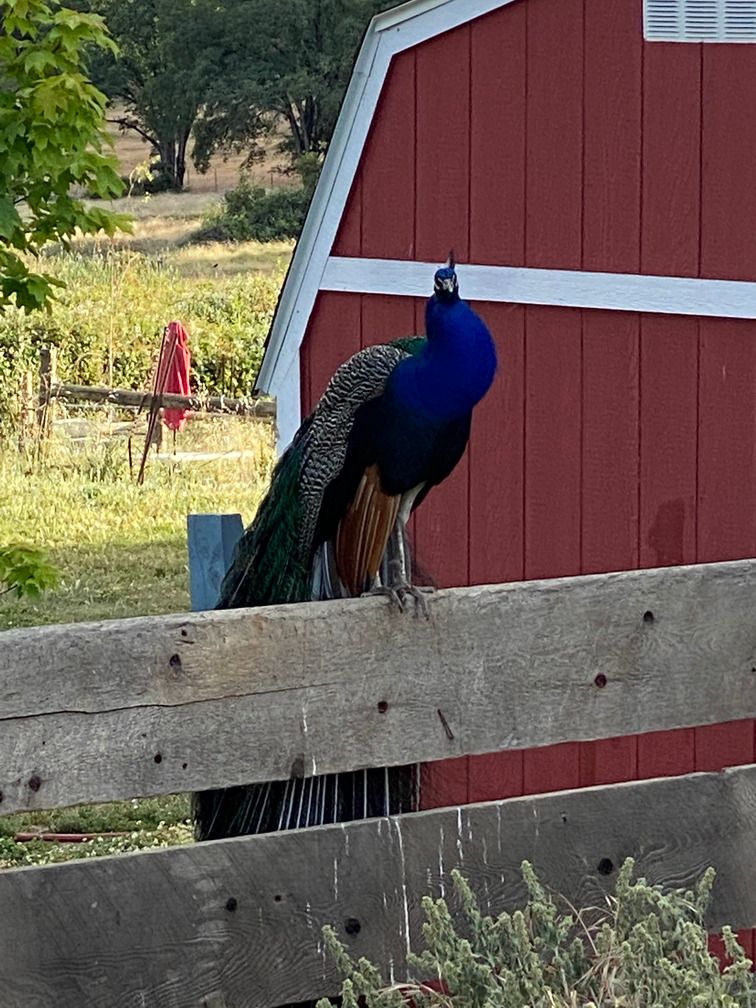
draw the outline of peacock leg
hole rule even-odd
[[[365,595],[385,595],[400,612],[406,611],[406,598],[413,597],[416,607],[425,618],[430,618],[425,595],[436,590],[432,587],[416,586],[411,583],[411,556],[405,521],[400,511],[388,542],[385,562],[382,566],[383,575],[382,583],[376,583]],[[411,507],[410,499],[407,513]]]

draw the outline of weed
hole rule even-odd
[[[641,878],[633,882],[634,861],[628,858],[618,874],[615,892],[602,907],[563,911],[541,885],[528,861],[521,866],[528,897],[525,907],[494,917],[482,915],[470,887],[458,871],[452,872],[458,914],[452,915],[445,899],[422,898],[424,952],[407,957],[417,980],[387,985],[376,967],[364,958],[354,963],[332,928],[324,929],[326,944],[343,976],[342,1008],[357,1008],[358,998],[369,1008],[628,1008],[752,1008],[756,1003],[756,981],[750,971],[751,964],[729,928],[722,931],[731,963],[720,973],[719,963],[708,951],[708,937],[704,919],[715,874],[708,868],[693,889],[665,891]],[[330,1008],[330,1002],[322,998],[317,1008]]]

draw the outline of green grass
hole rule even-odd
[[[58,863],[85,857],[100,856],[187,843],[192,840],[192,828],[189,819],[189,798],[185,794],[151,799],[135,799],[130,801],[8,816],[0,819],[0,869],[33,865]],[[101,836],[85,842],[63,843],[40,840],[17,842],[14,838],[17,833],[37,833],[124,833],[117,837]]]
[[[190,608],[185,525],[188,512],[241,512],[246,522],[251,518],[268,481],[273,458],[273,431],[269,424],[235,419],[218,418],[190,423],[177,442],[182,450],[244,448],[250,455],[240,460],[169,466],[151,461],[144,486],[138,487],[129,473],[125,440],[95,441],[77,448],[61,439],[53,442],[36,465],[11,451],[0,452],[0,542],[20,541],[45,547],[61,575],[60,587],[32,600],[0,595],[0,630],[44,624],[185,611]],[[40,864],[187,842],[191,839],[188,797],[184,795],[0,817],[0,868]],[[62,845],[45,841],[14,842],[16,832],[125,832],[126,836],[100,838],[90,842]]]
[[[76,447],[61,440],[53,443],[41,461],[32,464],[11,450],[0,455],[0,543],[20,542],[45,548],[61,576],[60,586],[36,599],[18,599],[10,594],[0,596],[0,630],[50,623],[63,623],[184,611],[190,607],[186,545],[186,514],[194,512],[240,512],[247,522],[254,513],[269,476],[272,459],[272,426],[253,421],[211,419],[188,424],[186,432],[178,435],[177,446],[182,450],[245,448],[246,457],[176,466],[150,461],[144,486],[138,487],[129,472],[126,438],[116,437]],[[142,441],[135,437],[132,454],[138,459]]]

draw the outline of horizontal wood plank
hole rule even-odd
[[[160,406],[177,409],[185,409],[204,413],[208,412],[223,413],[272,420],[276,418],[276,402],[269,397],[255,396],[241,399],[222,396],[205,396],[198,394],[183,395],[164,391],[157,396],[153,392],[97,386],[88,386],[66,383],[57,383],[50,386],[42,397],[45,401],[56,400],[74,403],[85,402],[144,408],[148,409],[157,397]]]
[[[449,870],[458,866],[472,884],[485,910],[494,914],[521,904],[523,896],[519,867],[523,858],[532,861],[544,883],[580,906],[597,905],[627,855],[637,859],[637,873],[656,883],[687,888],[710,863],[718,870],[709,919],[710,927],[756,925],[756,765],[718,773],[632,783],[246,838],[0,873],[0,986],[3,1008],[130,1008],[135,1005],[188,1008],[215,1001],[243,1008],[267,1008],[336,992],[338,978],[321,942],[321,925],[332,923],[354,953],[367,955],[397,980],[404,976],[407,949],[420,947],[420,897],[450,893]]]
[[[158,617],[9,631],[0,636],[0,812],[46,807],[347,770],[744,719],[756,715],[756,560],[442,591],[429,599],[429,620],[395,612],[380,598]]]

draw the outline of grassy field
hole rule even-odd
[[[128,436],[115,430],[131,415],[114,416],[59,408],[56,416],[85,418],[94,434],[83,441],[70,439],[61,423],[41,456],[18,452],[14,443],[0,444],[0,543],[23,542],[44,547],[61,574],[59,587],[34,601],[0,594],[0,631],[43,624],[184,611],[190,607],[185,524],[189,512],[239,512],[249,521],[268,482],[273,459],[273,430],[269,424],[232,418],[193,420],[176,439],[181,452],[208,451],[231,453],[242,449],[245,455],[189,464],[150,461],[144,486],[137,488],[128,464]],[[187,240],[201,220],[238,177],[238,160],[215,163],[206,177],[190,174],[188,192],[117,200],[135,219],[134,234],[74,243],[74,257],[63,264],[73,281],[68,293],[86,315],[92,292],[92,271],[76,262],[91,256],[126,265],[113,281],[113,298],[128,290],[129,273],[139,273],[139,284],[149,284],[151,270],[136,270],[110,253],[125,252],[149,257],[163,274],[159,290],[135,286],[131,305],[114,300],[109,310],[119,321],[115,342],[129,340],[129,313],[156,308],[158,292],[162,312],[175,312],[164,287],[176,276],[176,317],[181,303],[204,305],[214,289],[223,297],[238,283],[262,274],[279,284],[292,249],[291,243],[192,246]],[[0,868],[53,862],[190,841],[189,797],[180,795],[0,818]],[[18,842],[13,838],[20,832],[120,833],[85,843]],[[125,173],[148,155],[144,144],[127,136],[118,138],[117,149]],[[144,420],[132,435],[132,455],[139,459]],[[276,162],[257,168],[270,177],[276,178]],[[149,333],[152,319],[141,327]],[[225,337],[220,321],[218,339]]]

